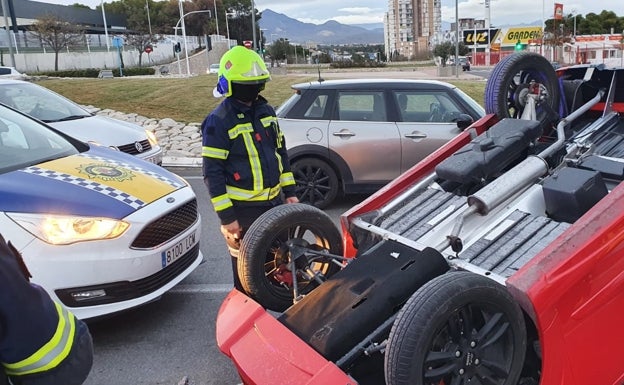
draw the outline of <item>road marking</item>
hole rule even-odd
[[[226,293],[230,292],[233,288],[233,284],[180,284],[169,290],[169,293],[181,294],[194,293]]]

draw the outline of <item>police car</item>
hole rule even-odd
[[[191,273],[203,259],[199,246],[200,222],[196,198],[190,186],[180,177],[156,165],[122,152],[76,140],[8,107],[0,105],[0,231],[22,254],[33,277],[32,281],[46,289],[50,295],[82,319],[97,317],[131,308],[156,299]]]

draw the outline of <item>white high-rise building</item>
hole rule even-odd
[[[441,0],[388,0],[388,11],[385,16],[384,25],[386,56],[391,60],[397,56],[400,55],[410,59],[417,57],[426,57],[432,48],[430,45],[431,38],[441,33]]]

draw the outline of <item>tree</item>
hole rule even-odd
[[[32,25],[32,32],[41,42],[42,46],[49,46],[55,53],[55,71],[58,71],[58,56],[60,51],[74,46],[81,45],[84,39],[83,29],[79,26],[62,20],[57,16],[53,15],[47,15],[36,20]]]
[[[143,66],[142,65],[142,56],[148,46],[152,46],[153,42],[153,36],[146,34],[130,34],[125,36],[126,43],[132,47],[138,50],[139,56],[139,67]]]
[[[455,43],[450,41],[446,41],[442,43],[435,46],[433,50],[433,55],[441,57],[442,67],[446,66],[446,63],[450,57],[455,57],[456,48]],[[459,43],[459,55],[462,56],[467,54],[470,50],[462,43]]]
[[[279,40],[275,40],[270,46],[268,50],[272,60],[283,60],[287,59],[287,56],[290,51],[293,51],[288,40],[284,38],[280,38]]]

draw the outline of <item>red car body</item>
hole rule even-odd
[[[619,348],[624,346],[624,308],[624,185],[619,184],[594,206],[506,281],[506,287],[535,327],[539,339],[541,355],[540,385],[620,385],[624,383],[624,363],[619,355]],[[222,352],[231,358],[246,385],[287,384],[354,384],[358,383],[333,363],[327,360],[251,299],[234,289],[224,301],[217,319],[217,343]],[[496,115],[490,114],[483,118],[407,172],[341,216],[345,256],[354,258],[356,251],[350,232],[351,221],[360,215],[376,210],[402,193],[406,188],[433,171],[440,162],[470,142],[476,134],[482,133],[498,121]],[[624,99],[620,95],[624,89],[616,93],[610,108],[624,114]],[[604,102],[591,107],[593,112],[602,111],[605,107]],[[565,76],[565,69],[557,74]]]

